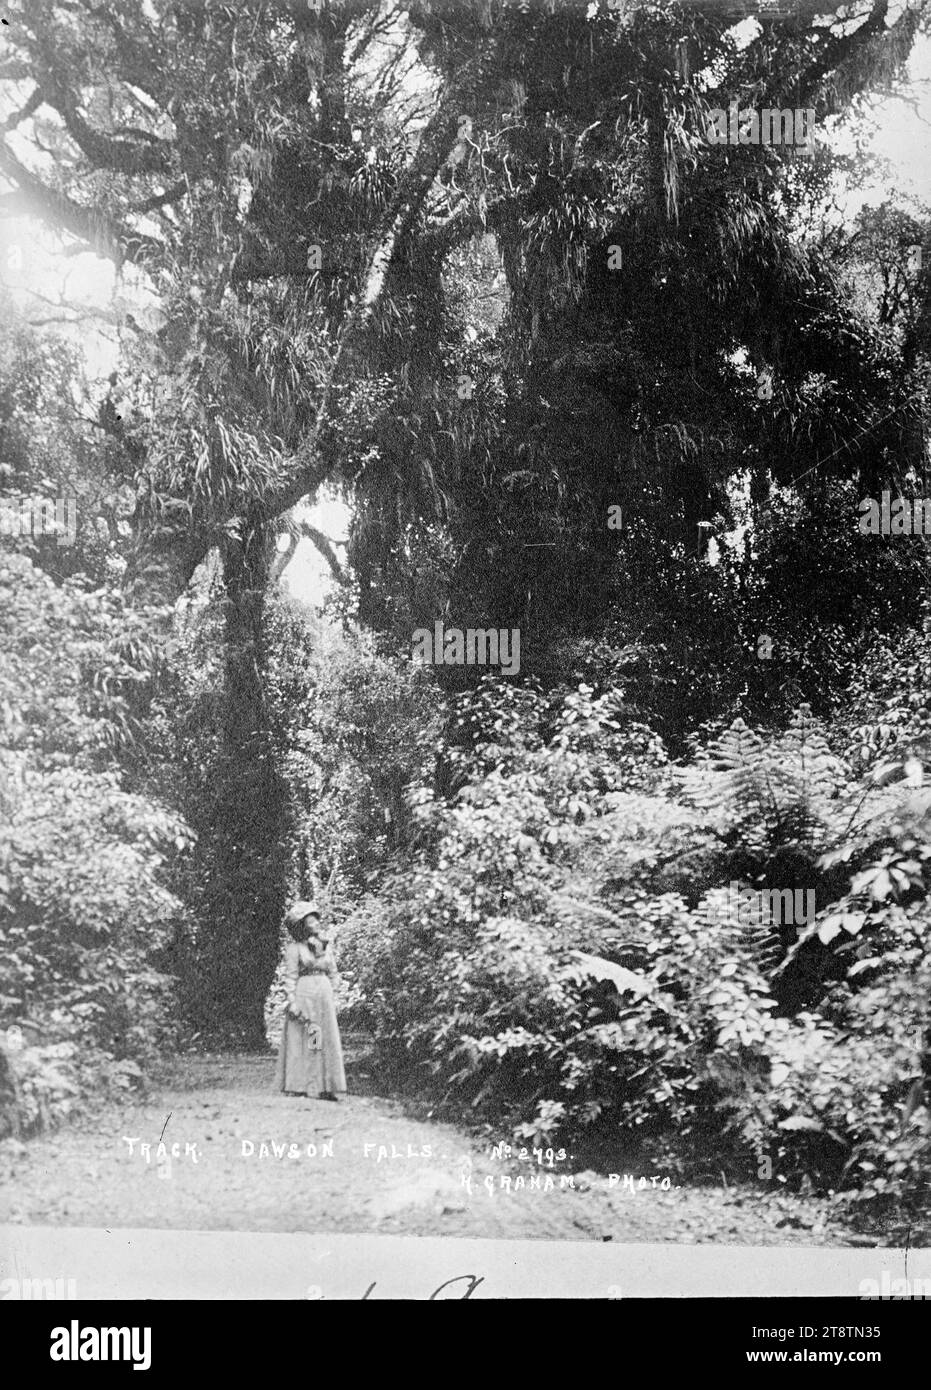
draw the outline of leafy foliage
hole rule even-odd
[[[379,904],[363,903],[343,926],[360,998],[352,1013],[373,1030],[382,1064],[452,1109],[508,1122],[518,1137],[593,1144],[609,1135],[690,1136],[693,1157],[722,1145],[751,1172],[768,1160],[779,1182],[841,1189],[886,1213],[914,1203],[929,1140],[920,1038],[929,1021],[922,879],[889,869],[888,892],[899,897],[867,931],[843,934],[850,946],[838,954],[823,926],[842,902],[845,879],[834,858],[854,855],[849,805],[862,790],[803,707],[784,733],[772,736],[740,724],[715,739],[684,776],[684,803],[656,740],[632,790],[624,788],[624,738],[638,738],[638,726],[618,718],[618,693],[595,700],[587,688],[548,704],[532,691],[485,681],[473,696],[459,698],[455,724],[484,734],[451,749],[456,776],[447,799],[425,788],[410,794],[426,832],[403,875],[388,882]],[[762,909],[749,924],[723,891],[738,863],[764,882],[791,863],[805,865],[817,885],[818,916],[804,928],[775,937]],[[783,984],[794,968],[815,994],[808,1007]],[[868,812],[874,849],[889,808]],[[876,879],[859,874],[851,891],[862,892]]]
[[[171,1037],[171,981],[161,964],[164,950],[185,926],[180,902],[168,889],[166,869],[191,838],[185,823],[169,809],[126,788],[111,755],[134,730],[126,693],[146,678],[145,669],[132,665],[125,615],[113,594],[88,592],[72,583],[59,588],[23,555],[0,555],[2,647],[9,654],[0,683],[2,734],[0,741],[0,936],[3,946],[0,973],[0,1024],[10,1084],[0,1119],[4,1132],[33,1130],[67,1115],[102,1089],[140,1084],[142,1065]]]

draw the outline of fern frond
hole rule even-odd
[[[848,777],[843,763],[834,755],[806,705],[794,713],[790,727],[778,736],[765,736],[738,719],[700,753],[693,767],[684,769],[681,777],[685,799],[710,814],[718,830],[734,839],[753,857],[768,859],[787,848],[799,848],[810,854],[822,847],[836,800]]]

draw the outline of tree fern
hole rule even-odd
[[[775,736],[764,735],[738,719],[699,754],[694,765],[683,770],[682,781],[686,800],[709,813],[716,830],[764,868],[787,850],[799,851],[808,859],[821,849],[833,817],[832,806],[847,781],[846,768],[831,750],[805,704],[795,714],[788,729]]]

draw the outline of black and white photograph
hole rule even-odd
[[[0,6],[0,1302],[40,1304],[54,1324],[34,1363],[120,1360],[158,1371],[148,1327],[100,1327],[160,1302],[606,1300],[620,1303],[768,1299],[773,1318],[733,1326],[733,1361],[883,1362],[877,1308],[931,1298],[931,0],[12,0]],[[781,1300],[838,1299],[832,1318],[778,1319]]]

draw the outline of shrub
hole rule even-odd
[[[405,871],[390,881],[376,913],[369,904],[345,923],[360,1011],[372,1024],[381,1058],[428,1092],[437,1106],[510,1126],[517,1139],[578,1146],[583,1139],[677,1136],[696,1158],[709,1151],[761,1176],[765,1160],[782,1183],[849,1190],[887,1208],[908,1203],[928,1154],[927,1116],[915,1035],[927,1025],[928,974],[921,867],[931,853],[883,789],[863,787],[802,708],[784,733],[766,735],[739,725],[712,741],[686,777],[667,767],[659,741],[625,715],[616,692],[575,691],[556,705],[531,692],[499,694],[489,680],[457,710],[459,741],[448,756],[456,773],[448,801],[426,787],[412,789],[411,800],[427,831]],[[803,866],[819,886],[818,915],[799,935],[776,938],[761,906],[750,923],[738,916],[721,886],[741,866],[759,884],[789,863]],[[782,986],[801,961],[815,1002],[799,1003]],[[881,892],[857,917],[847,897]],[[638,751],[635,770],[624,753],[627,737]],[[537,718],[514,719],[519,705]],[[461,734],[490,728],[491,738]],[[850,907],[851,923],[833,925]]]
[[[124,690],[142,675],[112,651],[122,629],[113,595],[88,595],[75,586],[56,587],[22,556],[8,556],[0,572],[3,647],[12,655],[3,667],[0,805],[0,1026],[3,1030],[6,1084],[0,1088],[1,1126],[7,1132],[34,1129],[69,1113],[93,1092],[135,1084],[142,1076],[140,1065],[164,1042],[170,1027],[169,978],[160,967],[160,955],[184,926],[180,905],[164,884],[169,861],[191,839],[183,821],[157,803],[126,790],[109,752],[132,727]]]

